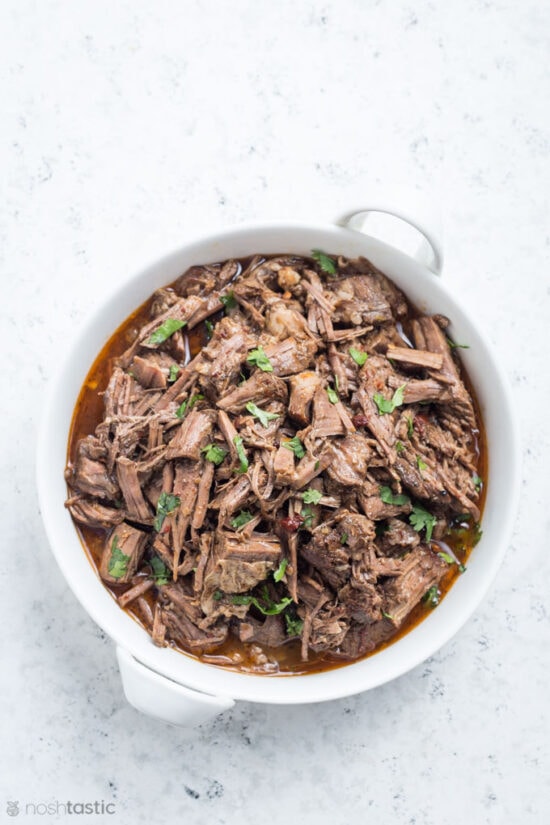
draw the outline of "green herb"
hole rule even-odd
[[[204,395],[200,394],[194,394],[191,398],[183,402],[180,406],[176,411],[176,416],[181,419],[184,418],[186,413],[191,411],[191,410],[197,402],[204,399]]]
[[[362,367],[365,363],[368,357],[368,354],[357,349],[352,346],[349,350],[349,354],[359,367]]]
[[[166,516],[175,511],[179,507],[181,502],[179,497],[165,492],[162,492],[158,498],[156,514],[154,521],[154,529],[159,533],[161,529]]]
[[[112,578],[117,579],[117,580],[125,576],[128,570],[128,565],[130,558],[130,556],[123,553],[118,543],[118,536],[115,536],[111,545],[111,554],[108,566],[108,571]]]
[[[440,597],[441,593],[437,586],[438,585],[433,585],[424,595],[422,599],[423,602],[433,608],[437,606],[440,601]]]
[[[147,345],[156,345],[164,342],[178,330],[185,326],[186,322],[172,318],[168,318],[160,325],[158,329],[154,331],[147,341]]]
[[[385,398],[380,393],[376,393],[373,397],[378,409],[380,415],[392,413],[397,407],[402,406],[404,397],[404,391],[406,383],[395,390],[391,400]]]
[[[340,543],[343,546],[347,544],[348,539],[348,535],[345,531],[341,536]]]
[[[262,598],[263,603],[253,596],[249,595],[236,595],[232,596],[232,602],[237,605],[252,604],[264,615],[279,615],[288,605],[292,603],[292,599],[288,597],[283,598],[281,602],[276,603],[271,600],[267,587],[263,587]]]
[[[407,434],[409,438],[413,436],[414,432],[413,422],[413,418],[411,416],[407,417]]]
[[[410,498],[403,494],[394,494],[389,486],[381,486],[379,490],[380,497],[383,502],[390,505],[400,506],[405,505],[410,503]]]
[[[220,296],[220,300],[223,305],[227,314],[227,310],[235,308],[237,306],[237,302],[234,296],[234,292],[231,290],[225,295]]]
[[[234,529],[238,529],[246,524],[254,518],[254,517],[250,512],[245,510],[241,510],[235,517],[231,519],[231,525]]]
[[[238,459],[239,457],[240,465],[238,472],[242,473],[246,473],[249,467],[248,459],[245,451],[243,447],[243,439],[239,436],[234,436],[233,442],[236,448]]]
[[[455,560],[453,556],[452,556],[448,553],[444,551],[442,551],[437,553],[437,555],[449,565],[455,564]]]
[[[264,350],[260,345],[258,348],[252,350],[247,357],[247,362],[255,365],[261,370],[265,372],[273,372],[273,367]]]
[[[416,456],[416,460],[418,468],[420,472],[426,470],[428,465],[424,462],[420,456]]]
[[[317,261],[321,270],[326,273],[334,276],[337,272],[337,268],[336,261],[321,251],[321,250],[316,249],[312,250],[312,258]]]
[[[239,386],[242,386],[247,380],[247,376],[241,371],[239,376],[240,378]]]
[[[418,532],[425,528],[426,530],[426,539],[429,543],[431,539],[433,529],[437,521],[437,518],[421,507],[414,505],[411,513],[409,516],[409,520],[414,529]]]
[[[452,349],[458,348],[465,349],[469,349],[470,347],[469,345],[454,343],[451,339],[447,338],[446,341],[447,339],[448,346]]]
[[[176,364],[172,364],[170,367],[168,378],[168,383],[172,383],[176,380],[177,376],[180,371],[180,367]]]
[[[337,404],[339,401],[339,397],[337,393],[334,389],[329,386],[328,388],[327,386],[327,393],[329,400],[331,404]]]
[[[320,466],[320,462],[321,461],[317,460],[314,465],[314,469],[316,472],[319,468]]]
[[[150,565],[152,569],[152,576],[157,586],[167,585],[171,578],[170,570],[158,556],[153,556],[150,561]]]
[[[215,444],[212,443],[201,449],[201,452],[205,454],[206,460],[211,462],[217,466],[221,464],[225,458],[227,454],[227,450]]]
[[[281,446],[294,452],[295,456],[299,459],[303,458],[306,454],[303,444],[297,436],[296,436],[291,439],[287,441],[281,443]]]
[[[217,601],[221,600],[223,597],[223,592],[219,590],[215,590],[213,594],[213,599]]]
[[[478,544],[482,536],[483,532],[481,528],[480,522],[476,522],[474,526],[474,535],[472,545],[474,547]]]
[[[301,529],[311,529],[313,520],[314,514],[311,508],[306,507],[302,509],[300,514],[304,520],[302,526],[301,524]]]
[[[482,480],[478,474],[474,472],[472,479],[476,492],[480,493],[483,484]]]
[[[274,581],[277,582],[281,581],[285,573],[286,569],[288,565],[288,559],[283,558],[280,564],[273,574]]]
[[[404,452],[405,448],[403,444],[399,439],[396,443],[395,448],[396,446],[396,452],[400,454]]]
[[[461,574],[463,574],[465,571],[466,573],[467,568],[464,564],[460,563],[458,565],[458,569]]]
[[[393,621],[393,616],[383,610],[382,611],[382,616],[387,619]]]
[[[289,613],[285,613],[284,615],[286,627],[286,632],[288,636],[299,636],[303,630],[304,622],[297,617],[292,617]]]
[[[322,493],[315,489],[310,488],[302,494],[302,498],[304,503],[317,505],[320,501],[322,497]]]
[[[280,416],[277,414],[268,412],[262,409],[257,406],[252,402],[247,402],[246,407],[247,411],[251,413],[254,417],[258,418],[258,419],[264,428],[268,427],[270,421],[278,419]]]
[[[206,337],[208,341],[211,340],[214,329],[214,325],[210,320],[206,319],[205,322],[206,333]]]

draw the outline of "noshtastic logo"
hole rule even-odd
[[[67,801],[33,802],[21,803],[21,808],[19,801],[14,801],[10,800],[6,802],[6,813],[12,817],[18,816],[21,812],[25,815],[49,816],[70,815],[114,815],[116,811],[115,803],[102,800],[90,801],[82,802]]]

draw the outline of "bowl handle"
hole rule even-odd
[[[205,694],[186,687],[163,676],[147,667],[137,660],[124,648],[117,646],[117,657],[126,699],[136,709],[150,716],[181,727],[194,727],[233,707],[235,703],[233,699]]]
[[[349,211],[335,221],[340,225],[356,231],[365,231],[365,224],[372,213],[383,213],[406,223],[422,235],[422,243],[413,254],[416,260],[426,266],[436,275],[441,275],[443,260],[443,252],[442,235],[440,215],[431,200],[416,192],[404,191],[399,190],[395,197],[395,201],[399,206],[383,198],[377,198],[368,206]]]

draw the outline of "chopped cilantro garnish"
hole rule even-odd
[[[254,517],[249,511],[245,510],[241,510],[236,516],[231,519],[231,525],[234,529],[238,529],[246,524],[254,518]]]
[[[411,416],[407,417],[407,434],[409,438],[413,436],[414,432],[413,422],[413,418]]]
[[[334,276],[337,272],[337,268],[336,261],[330,257],[320,250],[316,249],[312,250],[312,258],[317,261],[321,270],[326,273]]]
[[[183,402],[180,406],[176,411],[176,416],[181,419],[185,417],[186,413],[191,411],[191,410],[197,402],[204,399],[204,395],[200,394],[194,394],[191,398]]]
[[[165,492],[162,492],[159,497],[157,504],[156,514],[153,525],[155,529],[158,533],[161,529],[166,516],[174,512],[179,507],[181,502],[179,497]]]
[[[251,413],[255,417],[258,419],[264,428],[268,427],[270,421],[278,419],[280,416],[277,414],[266,411],[262,409],[257,406],[252,402],[247,402],[246,407],[247,411]]]
[[[180,367],[176,364],[172,364],[170,367],[168,378],[168,383],[172,383],[176,380],[177,376],[180,371]]]
[[[158,329],[153,332],[145,344],[150,345],[156,345],[164,342],[178,330],[185,326],[186,322],[172,318],[168,318],[160,325]]]
[[[425,528],[426,532],[426,539],[429,543],[431,539],[433,529],[438,519],[420,506],[414,505],[409,516],[409,520],[414,529],[418,532]]]
[[[347,544],[348,538],[348,534],[345,532],[343,532],[341,536],[340,543],[343,546]]]
[[[377,393],[372,397],[377,406],[380,415],[392,413],[397,407],[402,406],[404,397],[404,390],[407,384],[404,384],[395,390],[391,400],[386,399],[381,393]]]
[[[379,490],[380,497],[383,502],[390,505],[401,506],[405,505],[410,503],[410,498],[403,494],[393,494],[391,488],[387,486],[382,486]]]
[[[433,585],[424,595],[422,599],[423,602],[433,608],[439,604],[441,594],[439,589],[437,585]]]
[[[259,347],[250,351],[247,358],[247,362],[255,365],[261,370],[265,372],[273,372],[273,367],[264,350],[260,345]]]
[[[288,565],[288,558],[283,558],[280,564],[273,574],[273,577],[276,583],[277,582],[281,581],[285,573],[286,569]]]
[[[327,387],[327,393],[329,400],[331,404],[337,404],[339,401],[339,397],[337,393],[331,386]]]
[[[237,302],[234,296],[234,292],[231,290],[224,295],[220,296],[220,300],[223,305],[227,314],[227,310],[235,308],[237,306]]]
[[[150,560],[150,565],[152,569],[152,576],[157,586],[167,585],[171,578],[170,570],[158,556],[153,556]]]
[[[405,448],[403,444],[399,439],[395,444],[396,452],[399,453],[399,454],[404,452]]]
[[[305,504],[318,504],[322,497],[322,493],[315,489],[310,488],[302,494],[302,498]]]
[[[201,452],[205,454],[206,460],[211,462],[216,465],[220,465],[223,461],[227,454],[227,450],[215,444],[212,443],[201,449]]]
[[[300,459],[304,457],[306,454],[303,444],[297,436],[292,437],[294,438],[284,442],[281,442],[281,446],[294,452],[295,456]]]
[[[235,436],[233,440],[234,445],[235,445],[240,464],[238,472],[243,473],[247,472],[249,465],[248,459],[245,451],[243,445],[243,439],[239,436]]]
[[[426,470],[428,465],[424,462],[420,456],[416,456],[417,467],[421,473],[424,470]]]
[[[288,636],[299,636],[303,629],[304,622],[297,617],[295,618],[288,613],[285,613],[284,615],[286,627],[286,632]]]
[[[467,349],[471,346],[463,344],[455,343],[450,339],[448,337],[446,340],[448,344],[448,346],[452,349],[460,348],[463,349]]]
[[[362,367],[365,363],[368,357],[368,354],[357,349],[353,347],[349,348],[349,353],[352,358],[359,367]]]
[[[115,579],[119,579],[125,576],[128,570],[128,565],[130,558],[130,556],[123,553],[118,543],[118,536],[115,536],[111,544],[111,554],[108,566],[108,573]]]

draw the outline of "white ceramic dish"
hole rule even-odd
[[[508,542],[517,505],[520,474],[519,443],[512,400],[506,382],[479,324],[472,321],[453,292],[436,276],[441,270],[442,250],[436,232],[412,217],[378,205],[354,212],[339,225],[318,226],[298,223],[272,223],[231,229],[189,243],[123,282],[82,328],[54,382],[42,421],[37,458],[37,479],[41,510],[52,550],[71,589],[92,618],[115,641],[126,697],[139,710],[177,725],[195,725],[230,707],[239,699],[267,703],[304,703],[324,701],[365,691],[401,675],[433,654],[459,630],[482,600],[501,563]],[[489,456],[489,473],[482,539],[471,555],[467,573],[458,580],[440,605],[419,625],[387,649],[356,663],[312,675],[270,677],[237,673],[200,662],[172,649],[155,647],[146,631],[119,608],[90,565],[65,506],[66,489],[63,475],[72,413],[80,388],[95,357],[112,333],[155,289],[172,281],[190,265],[261,253],[271,254],[283,252],[308,254],[313,247],[351,257],[366,256],[401,287],[410,299],[425,311],[442,313],[452,318],[452,337],[471,346],[460,353],[476,390],[486,428]],[[419,229],[428,241],[432,254],[431,267],[361,232],[362,218],[372,210],[397,214]]]

